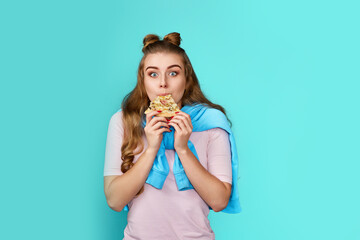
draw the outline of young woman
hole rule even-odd
[[[144,37],[143,55],[138,68],[137,85],[124,99],[120,110],[113,115],[110,120],[106,145],[104,173],[104,190],[108,205],[115,211],[128,210],[128,222],[124,232],[124,239],[216,239],[208,219],[210,209],[216,212],[237,213],[241,211],[237,189],[237,156],[235,143],[225,111],[222,107],[209,101],[202,92],[197,78],[187,55],[180,45],[180,34],[175,32],[167,35],[161,41],[157,35],[150,34]],[[170,121],[163,117],[156,116],[160,112],[154,111],[144,114],[151,101],[160,95],[171,95],[181,110]]]

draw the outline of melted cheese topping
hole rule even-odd
[[[178,106],[175,102],[170,93],[169,95],[163,96],[158,96],[151,102],[149,107],[145,112],[145,114],[153,110],[161,110],[163,114],[164,113],[172,113],[180,110]]]

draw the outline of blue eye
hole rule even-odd
[[[172,72],[169,74],[172,76],[176,76],[177,74],[177,72]],[[173,73],[175,73],[175,75],[171,75]]]
[[[152,74],[157,74],[153,72],[151,73],[150,74],[151,77],[156,77]]]

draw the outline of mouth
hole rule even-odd
[[[158,96],[165,96],[170,94],[172,93],[160,93],[162,94],[158,94]]]

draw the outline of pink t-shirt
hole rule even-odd
[[[164,150],[169,164],[170,171],[161,190],[145,183],[144,188],[144,192],[129,202],[129,210],[127,218],[127,225],[124,231],[124,240],[136,239],[157,240],[174,240],[179,239],[183,240],[192,239],[215,239],[215,235],[208,220],[209,208],[206,203],[194,189],[182,191],[178,191],[173,172],[173,166],[175,155],[175,150]],[[219,127],[201,132],[192,132],[189,139],[194,145],[198,155],[200,163],[209,172],[223,182],[232,183],[232,174],[230,144],[228,133]],[[122,175],[121,168],[121,148],[123,137],[123,133],[122,112],[117,112],[110,119],[106,144],[104,171],[104,176],[115,175]],[[143,136],[144,146],[144,151],[134,157],[134,164],[140,156],[145,150],[147,146],[146,136]]]

